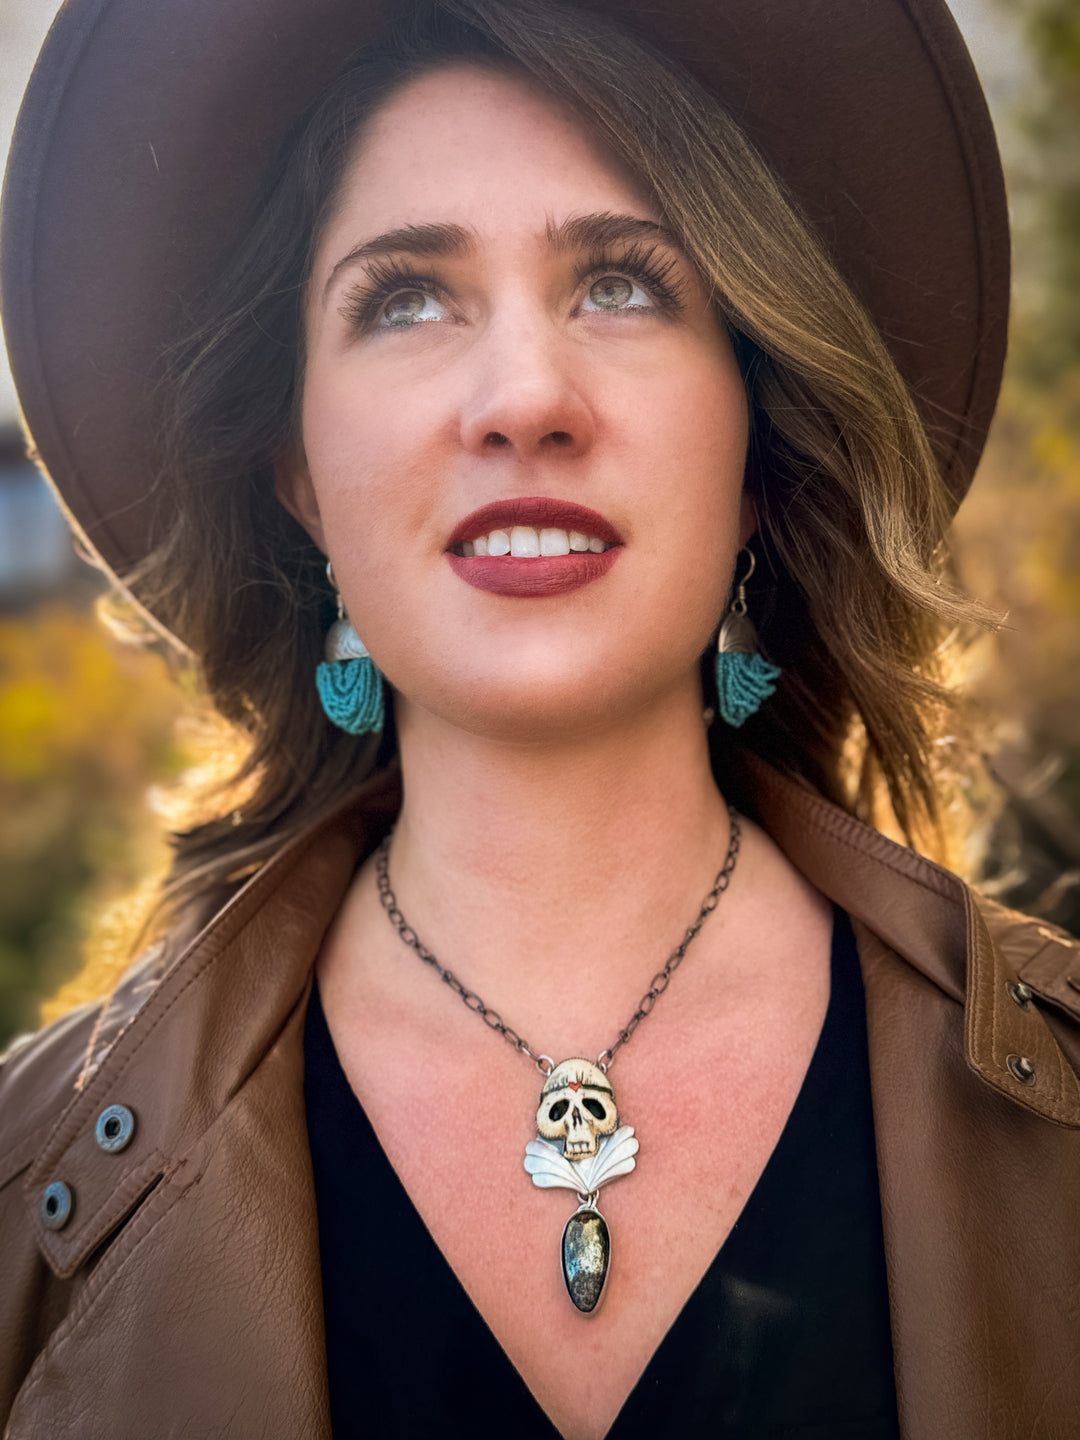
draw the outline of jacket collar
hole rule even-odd
[[[397,774],[390,770],[367,783],[335,812],[289,843],[248,882],[172,962],[124,1024],[54,1127],[28,1172],[24,1190],[43,1254],[56,1274],[70,1277],[161,1177],[168,1174],[234,1096],[306,995],[311,968],[360,859],[373,848],[392,820],[401,798]],[[1008,987],[1017,974],[994,943],[967,887],[950,873],[893,842],[750,755],[746,760],[759,818],[773,839],[814,885],[952,1000],[964,1004],[967,1061],[986,1083],[1011,1100],[1062,1125],[1080,1126],[1080,1085],[1039,1011],[1010,1000]],[[121,1153],[105,1153],[94,1139],[97,1117],[111,1104],[126,1104],[136,1113],[136,1139]],[[38,1213],[44,1187],[63,1179],[76,1195],[71,1221],[61,1231],[44,1230]],[[1009,1056],[1031,1057],[1040,1082],[1026,1087],[1009,1069]]]

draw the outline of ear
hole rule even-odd
[[[317,546],[326,554],[327,550],[319,506],[305,457],[297,451],[291,451],[276,462],[274,468],[275,481],[274,486],[276,498],[293,518],[304,528]]]
[[[744,488],[741,499],[740,508],[739,531],[739,544],[740,548],[746,545],[758,529],[758,519],[753,499]]]

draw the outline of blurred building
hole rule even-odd
[[[71,534],[51,488],[32,462],[26,458],[25,443],[17,425],[0,425],[0,611],[9,612],[31,606],[47,595],[66,589],[80,567],[75,554]]]

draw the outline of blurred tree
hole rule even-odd
[[[1027,39],[1035,73],[1018,118],[1028,138],[1010,164],[1009,181],[1014,213],[1023,217],[1015,232],[1017,273],[1009,360],[998,416],[971,500],[961,509],[956,528],[960,573],[971,589],[995,602],[1008,617],[994,645],[984,648],[975,690],[999,721],[991,764],[1010,799],[988,842],[989,889],[997,889],[1006,900],[1080,931],[1080,424],[1080,3],[1076,0],[994,0],[1000,10],[1016,20]]]
[[[1080,3],[1076,0],[1011,0],[1025,18],[1025,28],[1041,81],[1041,90],[1026,117],[1036,157],[1036,179],[1042,199],[1045,242],[1046,271],[1037,334],[1021,333],[1021,361],[1041,378],[1053,380],[1063,369],[1080,365]]]
[[[161,824],[144,801],[149,781],[166,782],[180,773],[188,758],[174,735],[179,704],[176,687],[159,655],[113,641],[93,613],[58,602],[24,616],[0,619],[0,910],[0,1040],[17,1030],[37,1026],[39,1002],[78,969],[91,918],[164,867],[166,853]]]

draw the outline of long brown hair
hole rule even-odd
[[[740,732],[750,749],[850,808],[865,810],[878,787],[909,838],[938,818],[934,746],[947,696],[938,670],[942,636],[974,613],[943,581],[943,545],[951,508],[923,426],[882,338],[793,202],[720,103],[678,65],[627,30],[584,9],[537,0],[423,0],[377,50],[352,64],[298,127],[245,233],[202,302],[202,322],[171,352],[161,390],[166,459],[158,489],[167,504],[166,540],[130,580],[137,596],[191,647],[214,705],[247,739],[235,780],[245,797],[175,837],[175,866],[165,894],[176,902],[258,862],[395,749],[392,716],[381,742],[354,739],[332,728],[321,712],[312,680],[332,608],[322,556],[273,496],[273,465],[294,440],[303,372],[301,304],[316,244],[352,146],[367,117],[395,88],[429,67],[465,57],[522,70],[576,113],[652,192],[662,216],[700,270],[733,337],[754,417],[747,476],[760,518],[751,604],[765,653],[785,671],[776,695]],[[722,785],[735,784],[728,737],[716,726],[713,763]]]

